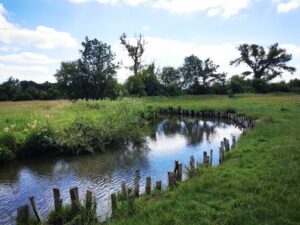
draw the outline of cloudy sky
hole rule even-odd
[[[120,35],[125,31],[130,38],[141,32],[147,40],[146,51],[144,63],[154,62],[161,67],[170,65],[176,67],[181,65],[185,56],[195,54],[204,59],[209,57],[221,66],[219,71],[225,71],[231,75],[240,73],[244,68],[237,68],[229,66],[229,61],[239,56],[235,47],[242,43],[256,43],[264,46],[268,46],[276,42],[293,54],[293,61],[289,64],[298,68],[298,72],[294,76],[286,75],[280,79],[300,78],[300,0],[0,0],[0,83],[12,76],[20,79],[33,80],[38,82],[55,81],[53,75],[59,67],[61,61],[77,59],[79,55],[80,44],[84,37],[97,38],[102,41],[110,44],[117,55],[117,59],[126,67],[130,62],[125,51],[119,44],[118,40]],[[123,82],[130,73],[124,68],[118,72],[118,79]]]

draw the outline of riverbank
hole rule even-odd
[[[172,98],[160,97],[138,99],[138,104],[154,109],[160,107],[181,107],[187,109],[224,111],[231,110],[256,119],[256,126],[249,134],[242,136],[236,148],[231,152],[226,153],[224,163],[220,167],[207,169],[201,176],[193,178],[172,191],[161,194],[156,194],[151,197],[141,198],[136,203],[136,209],[133,215],[126,214],[126,209],[115,219],[106,223],[111,224],[297,224],[300,220],[299,214],[300,206],[300,182],[300,149],[300,125],[300,95],[239,95],[232,98],[225,96],[189,96]]]
[[[141,142],[143,135],[143,126],[153,116],[151,108],[145,107],[140,101],[132,99],[126,99],[118,101],[80,101],[73,103],[69,101],[51,101],[13,102],[6,102],[0,103],[0,161],[6,161],[18,158],[54,154],[63,154],[74,155],[98,152],[105,150],[107,145],[129,142]]]
[[[163,98],[148,98],[143,101],[155,106],[181,105],[186,108],[200,109],[205,108],[213,108],[219,110],[233,108],[238,112],[256,118],[256,127],[249,134],[242,136],[238,145],[233,151],[226,154],[224,165],[206,170],[202,176],[193,178],[168,194],[162,199],[156,197],[151,200],[147,199],[138,201],[134,216],[116,219],[107,224],[129,225],[138,224],[220,224],[299,224],[300,218],[300,181],[300,95],[248,95],[246,96],[237,96],[231,99],[224,97],[193,97],[186,99],[182,97],[173,99]]]

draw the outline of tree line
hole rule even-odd
[[[97,39],[89,39],[87,36],[82,43],[82,48],[80,51],[80,58],[74,61],[61,62],[60,67],[54,75],[57,81],[56,83],[52,83],[46,82],[42,84],[38,84],[32,81],[20,81],[16,79],[10,78],[5,82],[0,85],[0,101],[15,100],[28,100],[39,99],[43,100],[64,98],[73,99],[99,99],[108,98],[115,99],[119,97],[130,96],[155,96],[159,95],[174,96],[185,94],[229,94],[255,92],[259,93],[278,92],[296,92],[300,93],[300,79],[294,79],[289,82],[281,82],[277,83],[271,82],[274,78],[281,76],[283,72],[294,74],[297,70],[287,64],[292,60],[292,55],[282,48],[276,43],[267,48],[254,44],[243,44],[238,47],[240,53],[240,57],[230,62],[231,66],[238,66],[243,63],[250,69],[241,74],[232,76],[226,80],[228,74],[223,72],[218,72],[220,66],[215,64],[211,58],[201,59],[197,55],[192,55],[185,57],[183,63],[180,67],[176,68],[169,66],[160,69],[153,63],[149,65],[144,65],[142,59],[146,46],[146,42],[142,35],[137,36],[134,41],[128,39],[125,33],[120,38],[120,43],[126,50],[133,64],[129,68],[132,72],[132,76],[130,76],[124,84],[119,84],[116,78],[117,70],[121,65],[115,59],[115,55],[111,49],[111,46]]]

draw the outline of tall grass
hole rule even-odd
[[[80,101],[73,103],[58,100],[57,105],[52,102],[32,102],[30,107],[30,102],[12,103],[4,103],[0,108],[1,119],[0,126],[0,159],[5,160],[23,156],[29,156],[38,154],[57,153],[73,154],[90,153],[104,150],[107,145],[115,143],[137,142],[141,142],[143,137],[143,127],[147,120],[153,116],[152,109],[146,107],[137,100],[131,99],[125,99],[117,101]]]

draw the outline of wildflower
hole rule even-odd
[[[28,129],[26,128],[25,127],[24,132],[28,132]]]
[[[13,129],[17,126],[14,124],[9,126],[11,127],[9,128]]]
[[[9,132],[9,127],[5,127],[7,128],[4,128],[4,132],[7,132],[5,133]]]

